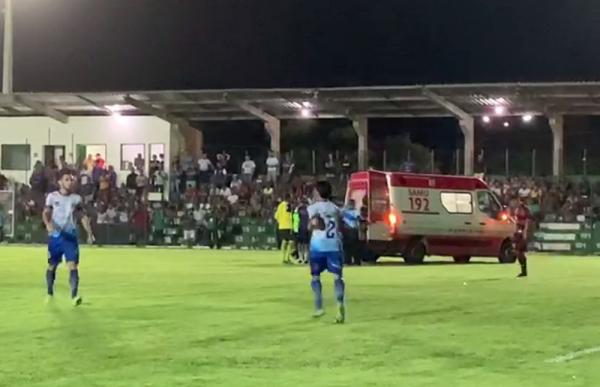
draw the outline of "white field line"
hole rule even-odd
[[[547,363],[559,363],[568,362],[578,358],[597,353],[600,353],[600,346],[586,349],[565,354],[545,361]]]

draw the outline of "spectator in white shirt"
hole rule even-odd
[[[199,179],[201,184],[207,184],[210,182],[211,172],[213,169],[213,165],[211,161],[210,161],[205,153],[203,153],[197,162],[199,171]]]
[[[242,172],[242,181],[246,183],[250,183],[253,179],[256,167],[256,165],[249,155],[245,155],[245,161],[243,162],[241,166]]]
[[[522,184],[521,188],[519,188],[518,193],[519,197],[521,198],[528,199],[531,193],[531,189],[525,184]]]
[[[269,182],[276,183],[279,172],[279,161],[278,159],[273,152],[269,152],[269,156],[266,161],[267,171],[267,181]]]

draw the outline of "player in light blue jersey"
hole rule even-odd
[[[49,234],[48,243],[48,265],[46,273],[47,291],[48,299],[52,300],[54,293],[54,283],[56,276],[56,271],[64,255],[69,271],[69,281],[73,305],[78,306],[83,302],[78,294],[79,278],[78,268],[79,264],[79,256],[78,235],[76,223],[74,216],[75,211],[82,211],[82,200],[80,196],[71,192],[73,185],[73,177],[68,169],[59,172],[59,190],[48,194],[42,216],[43,221]],[[84,214],[82,218],[82,224],[87,234],[88,243],[94,243],[94,238],[90,224],[89,218]]]
[[[343,256],[340,235],[340,209],[330,201],[332,189],[330,183],[323,181],[317,183],[314,192],[314,203],[308,207],[308,213],[311,220],[310,225],[312,233],[310,243],[310,256],[309,260],[312,278],[311,287],[313,291],[315,307],[314,317],[320,317],[324,315],[322,295],[321,273],[326,270],[334,275],[334,287],[338,310],[336,318],[336,323],[345,323],[345,306],[344,302],[345,286],[343,278]]]

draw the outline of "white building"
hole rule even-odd
[[[164,154],[165,170],[169,170],[171,157],[179,153],[184,147],[183,136],[177,126],[154,116],[115,116],[71,117],[67,123],[62,123],[48,117],[0,117],[0,172],[6,176],[19,182],[28,182],[33,167],[36,161],[49,162],[63,155],[68,164],[79,164],[89,155],[94,156],[98,153],[106,160],[106,164],[114,166],[120,182],[124,182],[129,166],[140,153],[145,161],[145,168],[147,173],[150,158],[154,155]]]

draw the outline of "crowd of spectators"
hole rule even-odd
[[[522,198],[538,221],[547,220],[569,222],[577,221],[579,217],[584,216],[589,219],[600,220],[600,182],[593,184],[586,180],[575,182],[567,180],[556,182],[551,179],[524,177],[514,177],[510,178],[493,178],[488,180],[491,190],[495,193],[502,203],[510,208],[514,208]]]
[[[57,177],[60,169],[70,169],[77,180],[76,190],[82,197],[86,210],[92,219],[92,223],[97,229],[110,225],[128,225],[131,230],[131,241],[161,241],[168,237],[170,227],[179,227],[188,231],[195,230],[194,242],[218,245],[220,234],[233,214],[240,214],[261,221],[271,221],[278,198],[290,193],[300,197],[306,194],[306,186],[295,170],[293,158],[287,154],[281,163],[274,153],[269,154],[265,167],[266,174],[258,175],[256,163],[248,155],[238,169],[240,174],[230,174],[230,157],[224,150],[211,159],[204,153],[197,159],[185,154],[173,159],[169,176],[164,169],[165,162],[162,155],[153,155],[148,164],[148,174],[144,171],[146,164],[141,154],[128,165],[129,173],[121,182],[113,166],[108,164],[100,155],[89,156],[78,166],[68,164],[62,157],[54,163],[46,165],[39,161],[35,164],[29,180],[29,185],[20,184],[13,187],[17,194],[15,213],[16,221],[38,221],[43,207],[46,194],[57,189]],[[0,183],[7,185],[5,181],[0,176]]]
[[[285,154],[281,160],[272,152],[260,169],[249,154],[240,165],[231,165],[231,156],[223,150],[211,158],[205,152],[197,158],[184,154],[172,160],[169,175],[165,171],[164,155],[153,155],[147,164],[141,154],[125,167],[130,171],[121,182],[114,167],[106,162],[100,155],[90,155],[78,166],[67,163],[63,157],[48,165],[36,162],[27,185],[14,185],[0,173],[0,190],[14,189],[16,193],[15,218],[17,222],[38,219],[43,208],[45,195],[57,189],[58,170],[69,168],[77,179],[77,191],[82,197],[86,208],[97,228],[106,225],[126,225],[131,228],[132,241],[162,240],[167,236],[169,228],[175,226],[194,232],[194,242],[218,246],[219,234],[233,215],[242,214],[261,222],[271,221],[277,204],[284,196],[296,203],[305,203],[314,180],[299,175],[292,154]],[[491,189],[506,207],[515,207],[521,198],[525,201],[538,221],[545,220],[573,222],[583,215],[589,219],[600,220],[600,183],[593,184],[585,180],[576,183],[565,180],[559,182],[549,179],[525,177],[486,178]],[[351,172],[352,165],[347,157],[338,158],[329,153],[324,163],[325,177],[343,189],[343,182]]]

